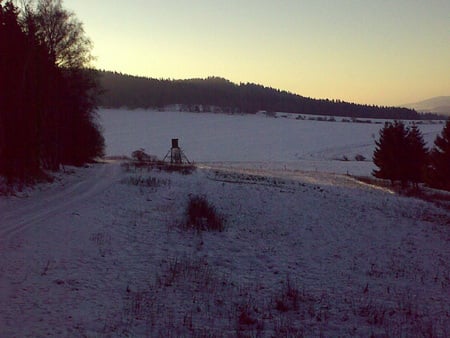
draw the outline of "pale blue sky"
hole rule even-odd
[[[87,34],[94,43],[93,53],[97,58],[95,64],[98,68],[157,78],[183,78],[221,76],[236,82],[254,82],[317,98],[333,98],[369,104],[392,105],[413,102],[434,96],[450,95],[450,0],[290,0],[280,1],[258,0],[190,0],[149,0],[110,1],[102,0],[64,0],[64,6],[73,11],[83,23]]]

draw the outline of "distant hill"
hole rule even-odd
[[[100,83],[103,89],[99,104],[104,107],[117,108],[123,107],[134,108],[162,108],[176,104],[179,110],[194,111],[216,111],[236,113],[255,113],[259,111],[310,114],[330,116],[344,116],[358,118],[411,119],[438,119],[438,115],[426,114],[419,114],[413,109],[401,107],[384,107],[351,103],[338,100],[316,99],[306,97],[280,90],[250,83],[235,84],[223,78],[211,77],[204,79],[174,80],[138,77],[105,71],[94,71],[98,73]]]
[[[402,105],[407,108],[414,109],[420,112],[428,112],[446,115],[450,115],[450,96],[437,96],[439,97],[434,97],[426,100],[414,103],[408,104]]]

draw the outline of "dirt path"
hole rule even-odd
[[[12,201],[0,205],[0,242],[4,242],[11,238],[11,236],[43,222],[48,223],[53,218],[58,218],[60,213],[64,212],[70,208],[75,209],[82,208],[84,203],[89,203],[89,199],[102,192],[114,183],[120,172],[120,165],[117,163],[104,163],[90,168],[77,177],[72,178],[72,182],[55,186],[47,190],[37,192],[37,196],[29,199]]]
[[[14,328],[18,337],[30,331],[27,322],[32,323],[38,317],[51,318],[55,323],[42,323],[42,331],[51,336],[60,336],[59,332],[53,330],[59,322],[69,320],[67,304],[77,304],[84,298],[77,296],[83,263],[92,256],[89,237],[98,225],[95,219],[103,214],[108,215],[109,211],[104,201],[110,187],[117,183],[121,170],[119,163],[94,164],[91,168],[75,169],[74,173],[64,176],[62,180],[51,185],[37,188],[27,198],[0,198],[0,336],[9,336],[13,332],[3,331],[4,328]],[[26,322],[18,328],[15,323],[18,312]]]

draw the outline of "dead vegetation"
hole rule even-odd
[[[417,188],[406,186],[408,187],[402,187],[400,183],[395,184],[391,184],[389,180],[384,180],[370,177],[362,176],[351,176],[355,179],[366,184],[384,188],[393,192],[399,195],[408,197],[417,198],[434,204],[439,207],[450,210],[450,192],[430,188],[422,184]],[[445,222],[446,224],[450,224],[450,217]]]
[[[186,219],[183,225],[184,229],[192,229],[198,231],[218,231],[220,232],[224,230],[224,218],[217,211],[215,207],[212,203],[208,201],[207,197],[203,195],[195,195],[189,197],[188,203],[185,214]]]

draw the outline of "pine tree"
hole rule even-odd
[[[374,164],[380,169],[373,170],[373,175],[378,178],[387,179],[391,180],[392,184],[399,179],[402,183],[402,185],[406,185],[407,180],[407,176],[405,164],[407,161],[407,151],[408,147],[407,136],[407,130],[402,122],[396,121],[393,123],[386,123],[379,133],[380,137],[376,142],[376,148],[373,155]]]
[[[434,147],[431,153],[431,164],[429,173],[428,177],[428,181],[429,185],[433,187],[450,191],[450,118],[446,123],[440,135],[437,136],[434,142]]]
[[[423,135],[419,128],[414,124],[410,129],[409,127],[406,138],[407,142],[406,159],[405,167],[407,174],[406,179],[412,182],[416,189],[418,187],[418,183],[424,181],[425,174],[426,170],[429,160],[429,153],[424,140]]]

